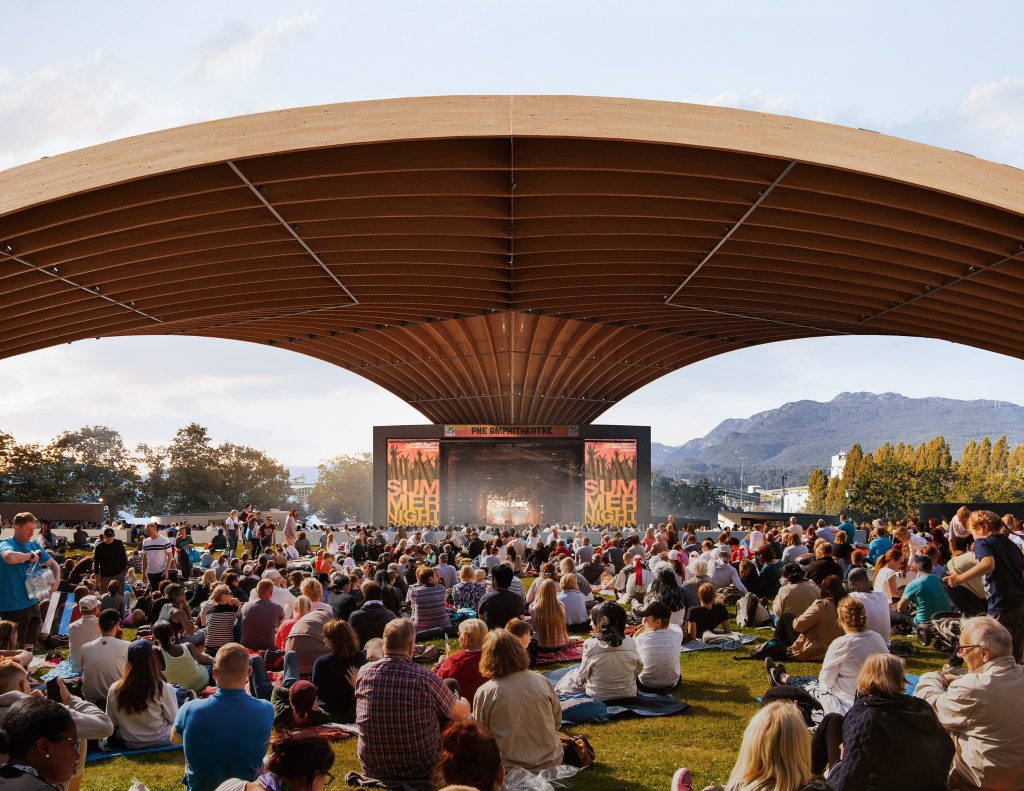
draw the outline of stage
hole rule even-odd
[[[373,466],[375,521],[389,526],[468,525],[514,526],[572,524],[614,528],[644,526],[650,521],[650,427],[633,426],[585,425],[438,425],[382,426],[374,427]]]

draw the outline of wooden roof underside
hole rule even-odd
[[[662,374],[712,356],[756,344],[814,336],[881,334],[938,338],[1024,358],[1016,314],[1024,286],[1024,179],[1017,170],[874,134],[746,112],[648,102],[555,97],[458,97],[341,105],[232,119],[106,144],[0,173],[0,356],[7,357],[83,338],[146,334],[204,336],[276,345],[350,369],[409,402],[434,422],[585,423]]]

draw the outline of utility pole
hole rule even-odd
[[[744,457],[740,456],[739,459],[741,463],[740,479],[739,483],[740,495],[740,510],[745,511],[744,482]]]
[[[780,513],[785,513],[785,498],[786,490],[785,486],[786,482],[786,476],[782,474],[781,479],[782,483],[780,503]]]

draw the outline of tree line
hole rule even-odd
[[[11,434],[0,431],[0,502],[104,502],[113,517],[123,510],[145,515],[229,510],[250,502],[262,508],[284,507],[291,493],[288,471],[282,464],[258,449],[227,442],[214,445],[206,427],[192,423],[178,430],[167,445],[153,446],[142,444],[130,450],[117,430],[104,426],[87,426],[74,431],[64,431],[47,444],[18,443]]]
[[[941,435],[919,445],[888,443],[867,454],[858,443],[849,448],[843,475],[829,478],[821,468],[813,469],[808,479],[809,497],[806,510],[811,513],[837,514],[843,512],[855,518],[902,518],[927,502],[1017,502],[1024,498],[1024,444],[1011,449],[1004,434],[994,444],[988,436],[980,442],[973,440],[966,445],[960,459],[953,459],[949,443]]]

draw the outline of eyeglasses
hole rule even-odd
[[[957,654],[962,656],[967,650],[972,649],[979,648],[983,648],[983,646],[976,644],[974,645],[962,645],[958,646],[957,650]]]
[[[335,779],[334,775],[329,772],[324,772],[323,775],[326,779],[325,779],[323,787],[328,787],[333,783]]]
[[[80,742],[77,736],[61,736],[57,737],[53,737],[50,741],[66,741],[70,742],[73,752],[78,756],[80,752]]]

